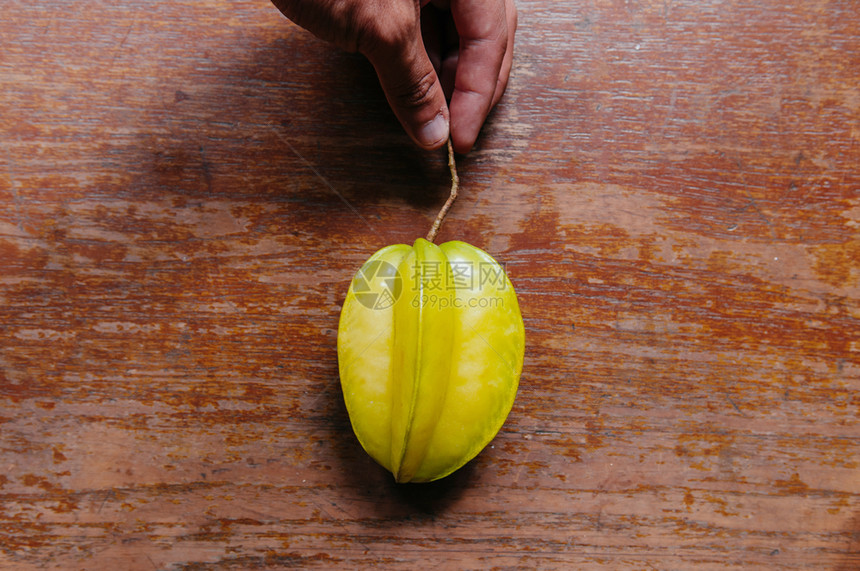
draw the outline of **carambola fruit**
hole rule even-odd
[[[338,359],[341,385],[352,428],[366,452],[394,475],[397,482],[428,482],[449,475],[477,455],[498,433],[513,405],[524,358],[524,329],[516,294],[501,265],[485,252],[464,242],[453,241],[438,245],[420,238],[411,246],[403,244],[386,246],[369,258],[353,278],[343,306],[338,331]]]

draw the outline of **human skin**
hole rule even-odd
[[[390,106],[408,134],[419,146],[428,150],[441,147],[450,136],[456,152],[466,153],[473,147],[486,117],[505,91],[512,66],[513,46],[517,17],[513,0],[271,0],[286,17],[315,35],[346,50],[364,54],[373,65]]]

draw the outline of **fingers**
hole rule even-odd
[[[379,36],[360,48],[374,66],[389,104],[406,131],[419,146],[426,149],[440,148],[447,141],[449,134],[449,116],[447,103],[437,75],[424,47],[417,15],[412,22],[390,27],[390,32],[382,31]]]
[[[518,21],[514,0],[506,0],[507,38],[507,45],[495,91],[492,106],[493,107],[499,102],[506,89],[512,68],[513,63],[514,41]]]
[[[455,150],[460,153],[466,153],[471,149],[490,110],[501,97],[506,87],[512,64],[513,38],[516,25],[516,11],[512,0],[451,0],[451,10],[460,40],[455,80],[450,106],[452,139]]]
[[[517,21],[514,0],[338,0],[271,0],[286,16],[315,34],[346,49],[360,51],[369,59],[376,71],[390,106],[408,134],[423,148],[432,149],[443,146],[450,132],[456,152],[465,153],[472,148],[491,108],[498,102],[505,90],[512,65],[513,43]],[[420,15],[423,8],[449,12],[451,19],[433,30],[434,36],[427,47],[436,60],[432,63],[422,39],[422,25],[428,33],[432,28]],[[446,94],[450,95],[450,107],[446,103]]]

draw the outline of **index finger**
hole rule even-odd
[[[458,62],[453,92],[450,103],[451,133],[455,150],[462,153],[468,152],[474,144],[483,123],[492,107],[498,79],[508,45],[508,28],[504,0],[451,0],[451,11],[460,41]]]

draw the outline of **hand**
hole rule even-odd
[[[271,0],[283,14],[315,35],[350,51],[358,51],[367,57],[375,69],[390,106],[406,131],[424,149],[440,148],[451,135],[456,152],[465,153],[471,149],[488,114],[504,93],[512,65],[513,43],[517,19],[513,0],[372,0]],[[450,99],[450,109],[446,101],[446,94]]]

